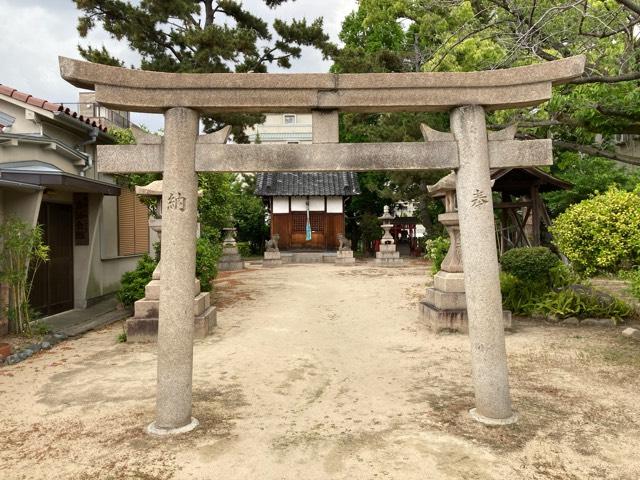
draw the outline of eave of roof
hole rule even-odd
[[[37,186],[47,187],[65,191],[91,193],[100,193],[106,195],[116,196],[120,194],[121,188],[117,185],[105,182],[63,172],[51,172],[13,169],[9,170],[0,170],[0,177],[5,180]]]
[[[491,172],[491,177],[496,183],[512,172],[516,172],[525,173],[531,176],[539,179],[538,185],[545,187],[543,189],[547,191],[552,190],[569,190],[573,185],[569,182],[560,179],[536,167],[521,167],[515,168],[499,169]]]
[[[40,109],[52,113],[55,118],[67,123],[71,122],[74,126],[82,128],[86,130],[98,129],[102,138],[110,143],[114,142],[114,138],[107,134],[107,127],[100,124],[88,117],[85,117],[70,109],[59,104],[51,102],[17,90],[9,86],[0,84],[0,95],[9,98],[27,105],[34,109]]]
[[[360,194],[357,175],[353,172],[277,172],[275,173],[257,173],[255,194],[261,196],[340,196],[347,197]]]
[[[5,133],[0,133],[0,148],[11,148],[11,146],[17,146],[21,143],[39,144],[46,149],[59,151],[60,154],[68,158],[77,162],[77,165],[85,165],[89,157],[86,153],[71,148],[64,143],[56,139],[49,137],[37,135]]]

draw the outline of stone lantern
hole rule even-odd
[[[218,264],[218,270],[223,271],[242,270],[244,267],[244,263],[239,253],[235,236],[237,231],[235,227],[227,227],[223,229],[224,234],[223,245],[223,252]]]
[[[134,307],[134,316],[126,321],[127,342],[155,342],[157,337],[160,305],[161,259],[153,272],[152,279],[145,287],[145,297],[135,302]],[[194,277],[194,338],[203,338],[211,333],[217,323],[216,307],[211,304],[210,292],[200,292],[200,281]],[[136,186],[136,194],[140,196],[153,197],[158,199],[156,218],[149,218],[149,227],[157,233],[160,241],[162,232],[162,196],[163,180],[157,180],[145,186]],[[199,224],[194,232],[194,243],[199,234]],[[202,192],[198,192],[200,197]]]
[[[390,233],[390,230],[393,226],[392,220],[396,217],[390,214],[388,206],[384,206],[384,210],[383,215],[379,218],[382,222],[381,226],[384,231],[379,248],[379,250],[376,254],[375,262],[382,266],[391,266],[403,263],[400,257],[400,253],[396,249],[395,241]]]
[[[438,220],[446,227],[450,241],[450,247],[441,265],[441,269],[435,274],[433,287],[427,289],[425,298],[421,301],[420,306],[422,316],[427,322],[429,328],[437,332],[446,330],[468,332],[468,322],[464,283],[464,273],[461,252],[461,240],[456,195],[456,173],[453,171],[435,184],[427,187],[429,192],[434,198],[442,199],[445,207],[445,212],[439,215]],[[511,315],[510,311],[503,311],[505,327],[511,327]]]

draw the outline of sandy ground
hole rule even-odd
[[[203,426],[188,436],[166,440],[148,437],[143,429],[153,418],[155,382],[155,346],[116,343],[119,324],[62,344],[17,365],[0,369],[0,479],[297,479],[640,479],[640,346],[620,336],[620,329],[572,328],[520,322],[507,338],[514,403],[522,418],[517,425],[493,429],[473,422],[466,412],[474,405],[470,379],[468,337],[459,334],[435,335],[426,330],[415,313],[427,279],[424,265],[414,264],[397,269],[379,269],[368,263],[353,267],[307,265],[225,274],[217,281],[218,329],[214,336],[196,342],[194,368],[194,414]]]

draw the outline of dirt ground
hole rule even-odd
[[[507,337],[513,400],[522,420],[514,426],[491,428],[473,422],[466,413],[473,405],[467,336],[456,334],[434,335],[419,321],[417,304],[426,285],[426,267],[417,263],[394,269],[382,269],[366,263],[353,267],[317,264],[226,273],[216,282],[219,326],[215,335],[194,344],[194,414],[202,426],[190,435],[169,439],[149,438],[143,428],[153,420],[156,366],[154,345],[118,344],[115,337],[123,330],[119,324],[63,343],[20,364],[0,369],[0,479],[13,479],[319,479],[640,479],[640,345],[620,336],[620,328],[566,327],[519,322]]]

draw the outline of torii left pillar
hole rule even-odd
[[[193,286],[196,250],[194,238],[197,220],[197,177],[195,169],[195,154],[199,120],[199,112],[186,108],[171,108],[165,112],[163,195],[163,235],[161,247],[162,269],[158,331],[156,420],[148,426],[148,432],[157,435],[166,435],[186,432],[198,427],[198,421],[192,417],[192,384],[194,315]]]

